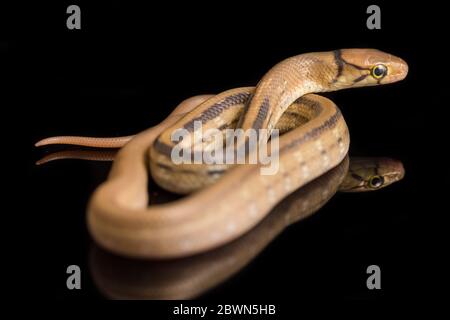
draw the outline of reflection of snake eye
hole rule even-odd
[[[384,183],[384,178],[382,176],[378,176],[378,175],[376,176],[372,176],[369,180],[369,187],[373,188],[377,188],[381,187]]]
[[[382,64],[377,64],[379,65],[375,65],[371,70],[371,75],[376,79],[380,79],[384,77],[387,73],[388,70],[386,66]]]

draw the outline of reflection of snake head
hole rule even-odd
[[[348,87],[349,82],[354,87],[368,86],[395,82],[404,79],[408,72],[408,66],[406,62],[400,58],[394,56],[374,49],[343,49],[334,51],[334,59],[337,66],[337,75],[332,84],[338,89],[344,87]]]
[[[387,186],[400,180],[404,177],[404,169],[402,164],[400,161],[388,158],[360,158],[352,157],[352,159],[347,176],[338,191],[345,192],[359,192],[376,190]]]

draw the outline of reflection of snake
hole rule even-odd
[[[331,91],[346,88],[389,83],[403,79],[407,73],[407,65],[403,60],[376,50],[366,49],[346,49],[329,52],[303,54],[283,61],[270,70],[262,79],[256,88],[245,88],[233,89],[210,98],[196,97],[179,106],[170,117],[157,126],[134,137],[120,152],[107,182],[96,191],[89,205],[88,220],[90,231],[99,244],[115,252],[128,256],[165,258],[189,255],[219,246],[239,236],[257,224],[280,199],[338,164],[347,153],[349,141],[347,126],[339,110],[330,100],[316,95],[303,96],[311,92]],[[146,189],[146,156],[151,145],[149,154],[151,173],[158,184],[172,191],[183,193],[195,190],[216,180],[227,167],[200,165],[174,165],[169,156],[174,145],[169,138],[174,129],[185,128],[194,136],[192,123],[195,119],[201,121],[204,127],[226,127],[238,122],[241,129],[273,129],[281,124],[285,116],[287,120],[286,132],[279,140],[279,172],[274,175],[259,175],[260,165],[237,165],[216,183],[174,203],[147,208],[148,199]],[[89,145],[90,138],[66,138],[43,140],[39,145],[51,143],[71,143]]]
[[[242,269],[256,257],[270,242],[288,226],[312,214],[321,208],[338,191],[369,191],[384,187],[401,179],[404,172],[401,164],[397,161],[384,158],[352,158],[349,165],[346,157],[343,162],[328,172],[293,193],[274,208],[263,221],[248,233],[236,240],[222,247],[203,254],[173,261],[147,262],[138,260],[121,258],[107,253],[97,248],[92,249],[90,259],[91,273],[98,288],[108,297],[119,299],[188,299],[196,297],[223,282]],[[372,180],[380,179],[383,183],[374,185]],[[355,173],[359,178],[354,178]]]

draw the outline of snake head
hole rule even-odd
[[[341,89],[347,87],[355,87],[368,86],[391,83],[399,81],[405,78],[408,72],[408,66],[406,62],[400,58],[384,52],[374,49],[344,49],[334,51],[334,58],[337,70],[336,77],[333,79],[332,83],[336,89]]]
[[[405,173],[403,165],[400,161],[388,158],[355,158],[351,158],[348,173],[340,187],[339,191],[346,192],[360,192],[377,190],[390,185],[402,179]]]

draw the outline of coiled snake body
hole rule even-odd
[[[169,117],[158,125],[133,137],[114,138],[56,137],[43,140],[37,144],[65,143],[81,145],[114,147],[126,144],[119,152],[107,181],[95,191],[88,208],[88,225],[94,239],[102,246],[112,251],[126,256],[150,258],[166,258],[186,256],[213,248],[237,238],[257,224],[283,197],[339,164],[347,153],[349,144],[349,133],[342,114],[332,101],[310,93],[389,83],[404,79],[408,70],[407,64],[401,59],[374,49],[344,49],[331,52],[308,53],[289,58],[273,67],[261,80],[256,88],[240,88],[227,91],[215,96],[200,96],[189,99],[180,104]],[[279,141],[279,172],[273,175],[263,175],[259,174],[260,164],[240,164],[231,166],[198,164],[176,165],[170,160],[170,152],[174,145],[170,138],[171,133],[178,128],[184,128],[194,134],[191,123],[196,119],[205,127],[237,127],[244,129],[269,129],[278,128],[284,132]],[[196,192],[172,203],[148,207],[147,182],[147,162],[149,158],[150,171],[155,181],[169,190],[180,193]]]

